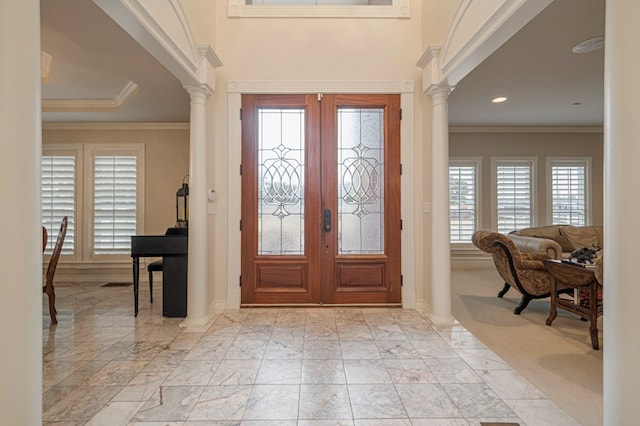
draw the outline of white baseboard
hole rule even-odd
[[[495,267],[493,261],[492,257],[479,256],[469,257],[457,257],[453,256],[451,260],[451,268],[454,270],[479,269],[489,269]]]

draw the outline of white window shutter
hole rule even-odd
[[[532,226],[533,197],[532,184],[532,165],[524,163],[522,164],[498,164],[496,168],[496,200],[497,224],[498,232],[507,233],[513,230]]]
[[[42,225],[47,229],[48,239],[45,254],[50,255],[54,247],[63,217],[67,216],[69,220],[61,255],[74,255],[75,239],[75,208],[76,204],[75,195],[76,157],[67,155],[43,155],[41,161],[41,191],[42,213]]]
[[[567,224],[579,226],[586,226],[587,202],[587,176],[586,165],[582,164],[576,164],[574,165],[552,165],[551,176],[552,198],[552,220],[554,224]]]
[[[137,165],[135,156],[115,156],[94,156],[94,218],[93,251],[95,255],[118,254],[130,254],[130,237],[136,234],[136,209]]]
[[[449,168],[450,232],[450,241],[453,243],[466,243],[470,242],[477,225],[477,168],[476,164],[464,165],[451,164]]]

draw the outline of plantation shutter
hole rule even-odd
[[[552,216],[553,224],[567,224],[579,226],[586,225],[586,169],[585,165],[554,165],[552,168]]]
[[[136,234],[136,199],[137,165],[135,156],[95,156],[94,161],[94,217],[93,240],[93,251],[95,255],[112,254],[130,254],[130,237]]]
[[[450,165],[449,170],[450,229],[450,239],[451,243],[469,242],[476,228],[477,208],[476,202],[477,198],[476,165]]]
[[[496,182],[497,198],[496,202],[497,218],[497,226],[498,232],[507,233],[513,230],[532,226],[532,168],[530,164],[503,164],[496,167]]]
[[[42,214],[42,225],[47,229],[48,237],[45,254],[50,255],[55,245],[63,216],[68,216],[68,225],[61,253],[63,255],[73,255],[75,244],[75,186],[76,160],[75,156],[57,155],[43,155],[41,159],[41,192]]]

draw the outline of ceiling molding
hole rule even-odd
[[[538,127],[514,126],[497,126],[493,127],[473,126],[453,126],[449,128],[449,133],[603,133],[603,127],[595,126],[591,127],[569,126],[564,127],[556,126],[542,126]]]
[[[129,81],[118,95],[113,99],[42,99],[42,112],[117,112],[131,100],[136,95],[139,90],[138,85],[132,81]]]
[[[65,123],[53,122],[42,122],[42,130],[190,130],[190,123],[128,123],[118,122],[108,123],[96,122],[92,123],[86,122],[69,122]]]

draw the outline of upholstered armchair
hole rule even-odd
[[[498,294],[501,299],[512,286],[522,294],[522,300],[514,310],[514,314],[519,315],[528,305],[531,300],[550,297],[551,275],[544,267],[543,260],[551,258],[545,253],[523,253],[507,235],[486,230],[478,230],[472,236],[472,243],[481,250],[491,254],[498,272],[506,284]],[[568,292],[572,290],[558,282],[558,292]]]

